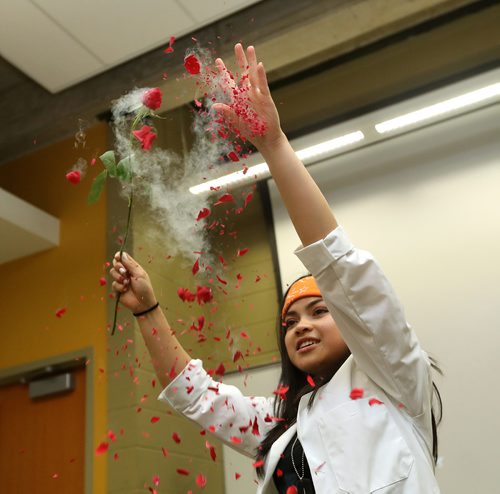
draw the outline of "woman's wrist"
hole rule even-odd
[[[275,136],[266,136],[260,140],[260,142],[256,146],[262,155],[266,160],[274,153],[284,146],[289,145],[288,139],[284,133],[280,128],[279,131]]]
[[[151,304],[145,308],[138,308],[137,310],[133,311],[133,315],[136,317],[140,317],[151,313],[156,310],[159,306],[160,305],[158,301],[152,304]]]

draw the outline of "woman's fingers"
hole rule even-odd
[[[243,73],[245,73],[248,69],[248,62],[246,57],[245,52],[241,43],[237,43],[234,48],[235,55],[237,63],[243,75]]]
[[[113,291],[121,293],[123,293],[127,291],[129,287],[129,284],[127,283],[120,283],[117,281],[113,281],[112,286]]]
[[[257,76],[257,59],[255,49],[253,46],[249,46],[247,49],[248,71],[250,83],[253,87],[258,88],[259,86],[259,82]]]
[[[261,93],[262,94],[266,96],[270,96],[270,92],[265,69],[261,61],[257,66],[257,72],[258,86]]]

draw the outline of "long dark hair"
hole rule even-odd
[[[307,374],[295,367],[289,357],[285,344],[285,333],[281,316],[282,307],[292,285],[301,279],[312,275],[308,274],[298,278],[292,283],[284,294],[278,317],[277,328],[278,343],[281,359],[281,373],[279,383],[279,391],[274,402],[274,416],[279,419],[260,444],[256,456],[256,460],[264,460],[269,452],[274,442],[292,425],[296,422],[299,404],[301,397],[312,391],[308,406],[311,407],[318,390],[327,383],[328,379],[320,380],[315,376],[315,388],[311,387],[307,380]],[[431,410],[433,445],[432,453],[435,466],[438,458],[438,443],[437,428],[442,419],[442,399],[436,384],[432,381],[433,391]],[[443,374],[435,359],[430,357],[431,367],[440,374]],[[264,466],[258,466],[256,470],[258,476],[263,479],[264,473]]]

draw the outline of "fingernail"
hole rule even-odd
[[[127,271],[126,270],[125,268],[121,267],[119,270],[119,272],[123,275],[125,275]]]
[[[122,258],[126,261],[128,261],[128,257],[126,253],[124,251],[122,254]]]

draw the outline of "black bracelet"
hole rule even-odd
[[[149,308],[141,312],[135,313],[132,314],[136,317],[139,317],[144,315],[154,310],[160,305],[158,301],[156,304]]]

